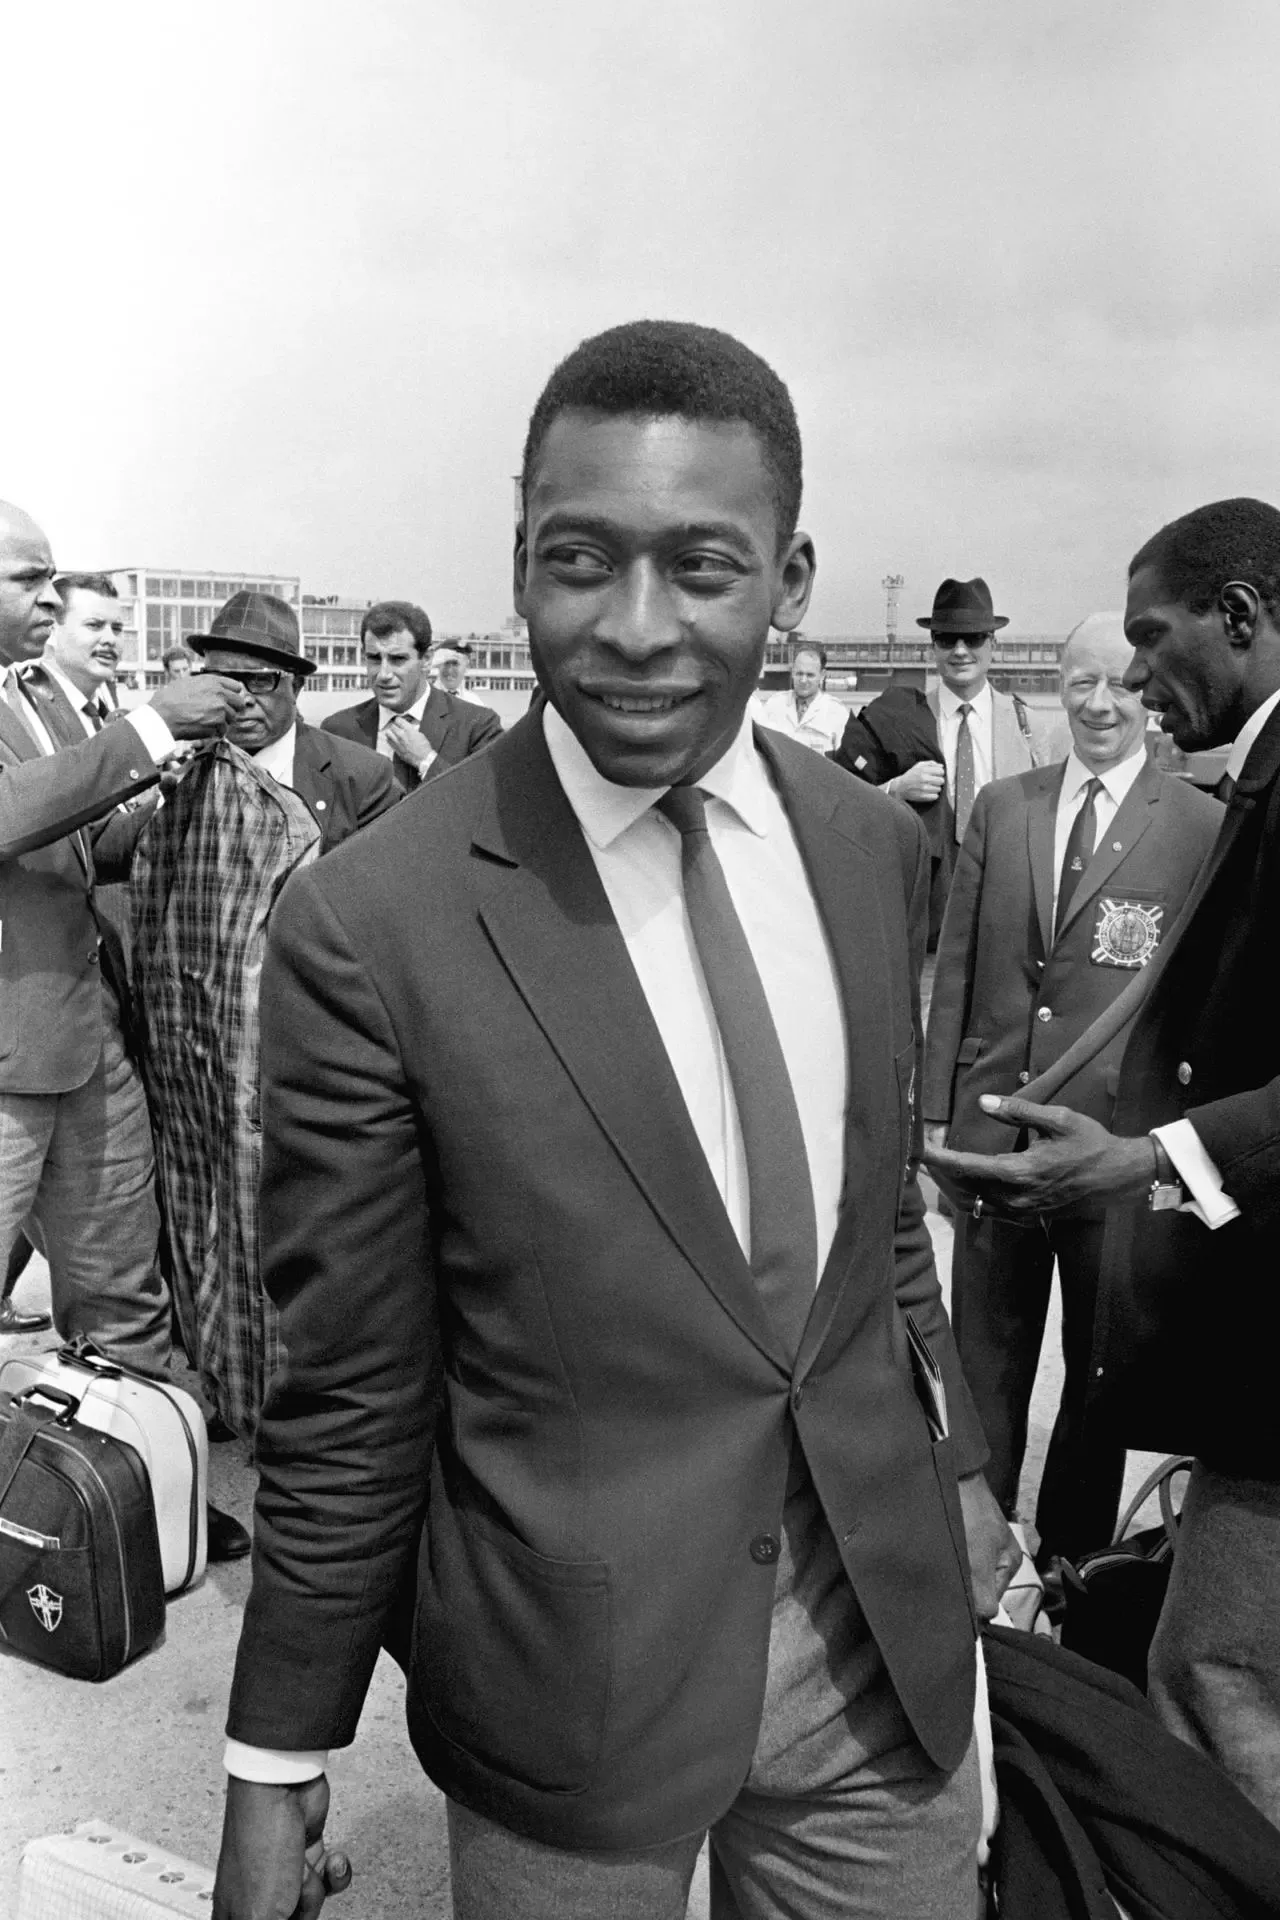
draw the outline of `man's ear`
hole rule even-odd
[[[513,556],[513,600],[516,613],[523,618],[525,613],[523,601],[527,578],[528,555],[525,526],[523,520],[516,526]]]
[[[1219,603],[1228,640],[1236,646],[1249,646],[1255,637],[1261,614],[1261,601],[1257,590],[1248,583],[1234,581],[1226,584],[1219,595]]]
[[[793,631],[805,617],[816,575],[816,557],[812,540],[806,533],[797,529],[788,544],[779,572],[770,624],[778,631]]]

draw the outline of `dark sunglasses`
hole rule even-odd
[[[949,651],[962,644],[976,648],[986,644],[994,639],[994,632],[963,634],[946,634],[934,632],[930,636],[935,647]]]
[[[273,693],[284,678],[289,677],[284,670],[237,671],[205,668],[203,672],[216,672],[218,677],[232,679],[242,685],[247,692],[253,695],[265,695]]]

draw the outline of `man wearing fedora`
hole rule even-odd
[[[321,828],[320,853],[324,854],[394,805],[402,794],[388,760],[364,746],[303,722],[297,714],[297,696],[315,666],[300,650],[297,618],[284,600],[253,592],[238,592],[217,612],[207,634],[192,636],[189,644],[204,658],[206,670],[238,682],[246,698],[225,736],[277,781],[302,796]]]
[[[1047,749],[1034,733],[1023,701],[992,688],[988,678],[995,632],[1008,624],[1007,616],[996,616],[987,581],[977,576],[967,581],[946,578],[938,588],[930,615],[917,618],[917,624],[929,630],[938,680],[926,693],[897,684],[850,719],[834,759],[850,771],[913,805],[922,815],[935,865],[930,905],[930,948],[936,946],[959,844],[963,841],[977,793],[992,780],[1022,773],[1047,762]]]

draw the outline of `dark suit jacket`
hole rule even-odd
[[[936,685],[928,692],[902,685],[892,686],[848,720],[840,745],[830,757],[858,778],[879,786],[925,760],[945,764],[938,733],[939,697]],[[992,687],[992,739],[993,781],[1037,766],[1045,756],[1022,703]],[[929,947],[937,945],[956,861],[955,815],[945,787],[936,801],[916,809],[924,827],[934,862],[930,902]]]
[[[1280,711],[1274,711],[1255,742],[1190,906],[1194,909],[1137,1019],[1121,1064],[1114,1129],[1130,1136],[1185,1115],[1190,1119],[1243,1217],[1213,1232],[1181,1212],[1152,1214],[1141,1206],[1114,1209],[1108,1222],[1091,1377],[1094,1415],[1108,1420],[1132,1447],[1195,1453],[1220,1471],[1280,1479],[1280,1395],[1276,1389],[1276,1355],[1280,1345],[1280,1006],[1275,984],[1280,941]]]
[[[430,691],[420,723],[420,730],[437,754],[424,779],[432,780],[502,735],[501,722],[493,710],[453,696],[434,687]],[[374,698],[331,715],[322,723],[325,731],[376,749],[379,709]],[[412,791],[421,783],[414,768],[397,756],[391,761],[398,779],[405,790]]]
[[[403,795],[387,757],[299,720],[297,725],[292,787],[309,805],[321,829],[320,854],[325,854],[393,806]]]
[[[102,1050],[101,932],[94,910],[95,859],[90,835],[80,830],[114,812],[120,803],[156,783],[160,774],[133,726],[121,721],[47,756],[4,698],[0,696],[0,1092],[59,1093],[83,1086],[94,1070]]]
[[[1083,873],[1057,939],[1053,932],[1055,816],[1066,762],[993,783],[980,791],[958,861],[940,939],[926,1050],[922,1114],[930,1122],[950,1124],[949,1144],[966,1152],[1001,1152],[1013,1148],[1011,1130],[979,1109],[980,1095],[1010,1092],[1051,1065],[1120,992],[1132,977],[1123,938],[1099,938],[1110,907],[1136,908],[1129,925],[1141,934],[1145,922],[1158,943],[1174,922],[1223,820],[1219,804],[1163,773],[1147,760]],[[1057,1101],[1110,1126],[1124,1034],[1066,1084]]]
[[[290,1357],[259,1428],[255,1577],[237,1664],[229,1728],[241,1740],[283,1748],[324,1747],[351,1739],[379,1644],[417,1553],[418,1598],[408,1700],[411,1737],[427,1771],[451,1794],[510,1826],[562,1846],[620,1848],[660,1843],[719,1817],[746,1776],[758,1730],[775,1578],[759,1536],[778,1533],[794,1434],[909,1719],[937,1763],[954,1767],[971,1737],[974,1626],[956,1478],[986,1458],[944,1315],[911,1157],[927,861],[916,819],[775,734],[759,732],[807,867],[847,1007],[849,1101],[840,1223],[797,1359],[790,1357],[752,1281],[591,858],[533,714],[455,774],[289,882],[276,909],[263,981],[263,1270]],[[947,1376],[954,1436],[933,1444],[913,1388],[903,1315],[912,1310]],[[435,1356],[445,1371],[445,1410],[433,1452]]]

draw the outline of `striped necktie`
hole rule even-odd
[[[689,921],[716,1020],[735,1097],[745,1154],[749,1195],[750,1265],[760,1292],[794,1356],[812,1304],[817,1276],[817,1236],[811,1177],[795,1094],[760,974],[707,829],[704,792],[696,787],[673,787],[656,805],[681,834],[682,878]]]
[[[1055,924],[1055,939],[1060,933],[1075,892],[1094,851],[1097,831],[1097,797],[1102,787],[1102,780],[1093,776],[1084,788],[1084,799],[1069,832],[1060,876]]]
[[[958,710],[960,715],[956,746],[955,783],[955,837],[959,843],[964,839],[975,798],[975,770],[973,740],[970,728],[971,703],[962,702]]]

